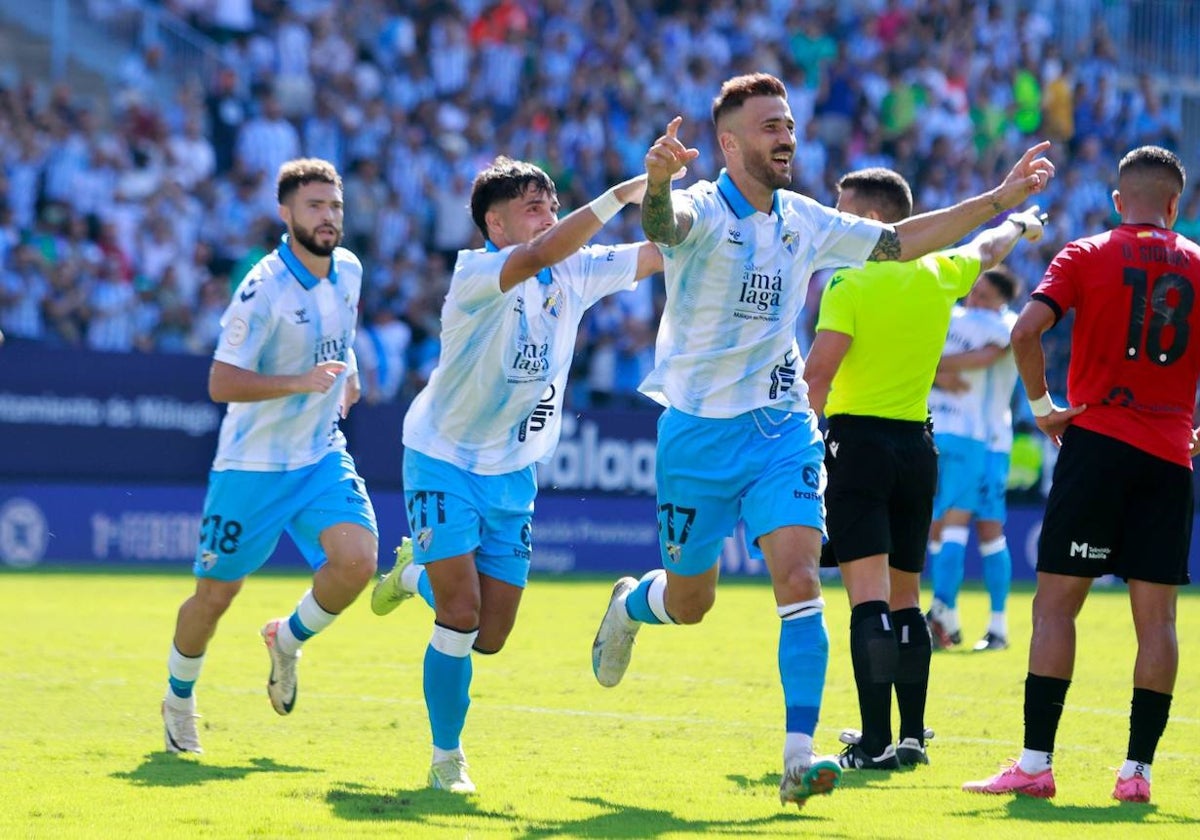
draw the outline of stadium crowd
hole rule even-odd
[[[797,126],[796,189],[830,205],[839,175],[868,165],[895,168],[913,185],[916,212],[950,204],[993,183],[1032,138],[1050,138],[1060,174],[1040,202],[1051,218],[1045,239],[1007,260],[1029,290],[1063,242],[1117,223],[1109,197],[1115,163],[1128,148],[1149,142],[1177,149],[1183,139],[1179,94],[1122,64],[1101,19],[1078,44],[1065,44],[1047,20],[1021,3],[723,0],[702,4],[624,0],[596,3],[459,0],[163,0],[165,6],[219,42],[222,63],[211,76],[160,94],[161,45],[149,43],[122,67],[109,104],[81,101],[65,86],[24,78],[0,85],[0,328],[11,337],[111,351],[211,353],[232,286],[279,238],[273,179],[281,162],[300,155],[327,158],[345,175],[345,242],[365,263],[359,354],[368,401],[406,399],[420,388],[438,356],[439,312],[456,250],[479,244],[467,207],[472,177],[499,153],[536,162],[555,179],[566,211],[643,168],[642,158],[666,111],[683,115],[682,135],[702,152],[687,179],[715,177],[719,162],[709,117],[712,94],[730,74],[764,70],[786,81]],[[651,366],[662,284],[647,283],[595,306],[582,325],[571,405],[646,405],[635,387]],[[1048,335],[1051,391],[1064,394],[1068,329]],[[1200,235],[1200,190],[1190,189],[1177,228],[1191,237]],[[602,231],[603,241],[634,241],[642,236],[632,211]],[[91,0],[108,13],[131,13],[131,3]],[[819,278],[810,289],[809,318],[815,318]],[[799,325],[804,347],[812,323]]]

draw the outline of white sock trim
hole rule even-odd
[[[929,555],[936,555],[941,551],[942,545],[942,540],[932,540],[928,542],[927,551]]]
[[[478,635],[478,629],[466,632],[458,631],[441,625],[435,624],[429,645],[435,650],[447,656],[458,658],[464,658],[470,655],[471,650]]]
[[[995,539],[982,543],[979,548],[982,557],[993,555],[1007,549],[1007,543],[1005,535],[1001,535]]]
[[[969,530],[967,526],[959,526],[955,525],[944,527],[942,533],[942,540],[943,544],[952,543],[957,545],[964,546],[969,542]]]
[[[324,630],[337,618],[337,614],[328,612],[317,603],[310,588],[299,601],[296,609],[300,623],[314,635]]]
[[[180,653],[173,643],[168,658],[168,671],[171,676],[183,682],[197,682],[204,660],[204,653],[196,657],[188,657]]]
[[[666,570],[658,569],[648,573],[644,578],[650,578],[650,584],[647,591],[647,599],[650,610],[663,624],[675,624],[665,608],[665,595],[667,583]]]
[[[400,576],[400,580],[401,588],[408,592],[415,593],[419,592],[419,582],[421,575],[425,573],[425,569],[423,565],[412,563],[403,569]]]
[[[777,613],[781,620],[786,621],[793,620],[816,614],[822,613],[825,605],[823,597],[813,599],[786,605],[777,606]]]

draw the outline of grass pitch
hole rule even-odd
[[[308,584],[305,577],[264,573],[252,577],[216,633],[198,687],[204,755],[180,757],[164,752],[159,708],[176,608],[193,588],[188,575],[40,571],[0,573],[0,613],[8,627],[0,651],[0,838],[337,837],[689,838],[693,837],[952,838],[1196,837],[1200,827],[1200,597],[1187,592],[1180,604],[1181,669],[1170,722],[1155,761],[1152,805],[1122,805],[1110,800],[1114,769],[1124,758],[1134,645],[1125,590],[1095,590],[1080,619],[1078,664],[1059,735],[1056,773],[1060,794],[1052,801],[969,795],[958,790],[963,780],[985,776],[1019,751],[1031,592],[1015,592],[1010,611],[1014,647],[1002,653],[935,653],[927,723],[936,730],[929,767],[887,774],[847,773],[841,789],[798,812],[778,805],[783,710],[775,662],[778,625],[766,582],[723,581],[716,607],[702,626],[643,629],[626,680],[614,690],[598,687],[590,672],[590,643],[608,599],[611,581],[535,578],[508,648],[496,657],[476,657],[473,703],[463,741],[480,794],[466,798],[425,789],[429,738],[421,691],[422,660],[432,614],[417,598],[379,619],[361,598],[329,631],[305,647],[296,712],[276,717],[264,693],[268,661],[257,631],[268,618],[287,614]],[[833,752],[840,728],[859,724],[848,650],[848,607],[837,583],[826,587],[832,653],[817,748]],[[983,633],[987,607],[982,592],[967,591],[961,604],[969,643]]]

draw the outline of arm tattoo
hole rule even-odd
[[[642,202],[642,228],[648,240],[666,245],[677,245],[683,238],[674,211],[671,195],[670,181],[662,185],[648,188]]]
[[[900,259],[901,249],[900,237],[894,229],[888,228],[883,231],[874,249],[868,257],[868,261],[891,261]]]

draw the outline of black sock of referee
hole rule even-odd
[[[928,690],[932,646],[927,623],[920,609],[915,607],[896,610],[891,613],[895,634],[898,644],[898,660],[895,682],[895,689],[899,714],[899,739],[914,738],[924,745],[925,713]]]
[[[874,758],[892,743],[891,714],[891,695],[897,669],[898,650],[887,603],[883,601],[869,601],[852,607],[850,627],[850,647],[862,721],[862,740],[859,746]]]
[[[1126,760],[1152,765],[1157,746],[1167,724],[1173,695],[1135,687],[1132,694],[1130,721],[1130,734]]]
[[[1070,680],[1038,675],[1027,673],[1024,703],[1024,748],[1052,754],[1054,750],[1057,729],[1060,721]]]

